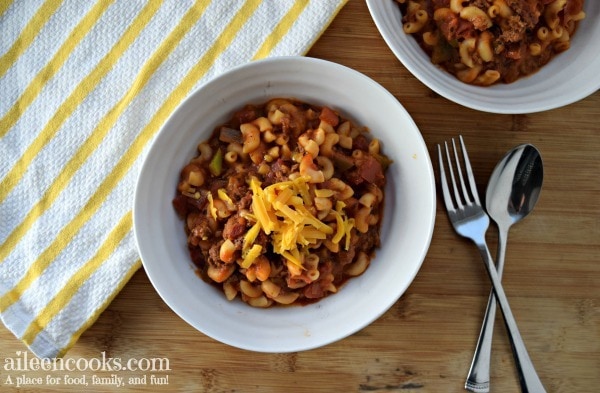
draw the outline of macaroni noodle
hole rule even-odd
[[[498,82],[511,83],[521,77],[535,72],[550,61],[555,55],[568,49],[578,22],[584,18],[583,0],[395,0],[401,9],[404,33],[413,35],[422,48],[428,53],[433,63],[439,65],[465,83],[487,86]]]

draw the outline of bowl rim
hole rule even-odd
[[[307,350],[326,345],[344,338],[360,330],[378,318],[392,306],[404,293],[422,266],[432,239],[436,213],[436,194],[433,170],[427,148],[418,128],[408,113],[396,98],[379,84],[365,75],[345,66],[328,61],[309,57],[291,56],[265,59],[238,66],[206,83],[192,93],[182,102],[165,123],[152,142],[143,163],[139,174],[134,197],[133,216],[134,233],[139,254],[150,281],[160,296],[174,312],[197,330],[218,341],[238,348],[261,352],[291,352]],[[159,151],[167,137],[168,130],[176,124],[179,117],[183,116],[198,99],[216,89],[224,81],[230,82],[233,77],[249,70],[258,71],[265,67],[303,70],[313,72],[324,69],[342,75],[351,75],[357,82],[376,90],[376,94],[386,99],[389,105],[394,105],[398,112],[405,116],[404,120],[411,123],[413,135],[422,149],[422,164],[426,170],[425,188],[431,191],[430,198],[425,198],[423,224],[426,235],[416,252],[419,256],[403,286],[395,290],[396,296],[385,299],[375,312],[349,328],[340,329],[340,333],[317,339],[275,347],[264,347],[259,345],[240,342],[225,336],[221,333],[198,327],[197,323],[166,288],[161,281],[166,278],[157,275],[143,245],[148,239],[144,238],[144,226],[148,223],[142,218],[147,212],[143,204],[147,192],[149,171],[155,169],[148,164],[155,159],[155,150]],[[311,307],[311,312],[327,314],[329,306],[324,303],[340,294],[335,294],[319,301],[313,305],[302,306],[303,309]],[[221,307],[230,308],[232,303],[226,300],[220,292],[223,301]],[[251,306],[243,304],[244,309],[237,309],[236,313],[244,313]],[[232,107],[223,114],[229,117],[236,108]],[[192,277],[203,286],[209,286],[197,277]],[[289,311],[277,312],[289,318]],[[344,285],[352,284],[357,278]],[[210,124],[214,127],[219,124]]]
[[[558,80],[553,72],[563,70],[564,61],[558,64],[556,57],[535,73],[521,78],[510,84],[497,84],[485,87],[470,85],[462,82],[438,66],[432,64],[429,58],[412,37],[408,37],[400,28],[393,29],[393,25],[400,26],[400,11],[396,3],[390,0],[366,0],[369,12],[380,34],[392,52],[408,71],[427,87],[443,97],[465,107],[485,112],[503,114],[524,114],[540,112],[563,107],[583,99],[600,89],[600,57],[576,43],[580,42],[581,30],[593,30],[595,36],[600,37],[600,27],[595,24],[593,15],[600,15],[600,4],[588,1],[584,3],[585,11],[594,10],[580,24],[572,42],[572,47],[564,53],[570,53],[578,59],[567,62],[567,67],[579,62],[579,72],[569,74],[572,78],[568,80]],[[543,88],[535,89],[536,82],[540,80],[554,82]],[[574,84],[578,86],[577,90],[571,89]],[[549,94],[550,89],[555,90],[555,94]]]

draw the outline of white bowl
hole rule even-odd
[[[382,87],[364,75],[340,65],[312,58],[282,57],[250,63],[235,69],[211,81],[192,94],[176,111],[166,123],[151,146],[139,175],[133,210],[135,234],[143,265],[152,283],[163,300],[182,318],[198,330],[219,341],[240,348],[262,352],[294,352],[318,347],[346,337],[369,324],[391,307],[405,291],[417,273],[427,252],[433,231],[435,214],[435,184],[430,158],[422,137],[414,122],[398,101]],[[381,238],[382,245],[365,274],[348,281],[338,292],[310,305],[261,309],[253,308],[239,300],[227,301],[222,291],[204,282],[196,275],[188,253],[182,220],[177,216],[172,206],[180,170],[196,153],[197,143],[207,139],[214,128],[229,119],[236,110],[249,103],[260,104],[277,97],[291,97],[318,105],[330,105],[344,116],[370,128],[373,135],[381,140],[384,153],[395,161],[388,170]]]
[[[572,40],[571,48],[557,56],[535,73],[510,84],[498,84],[487,87],[482,87],[465,84],[432,63],[428,55],[422,50],[414,39],[403,32],[399,7],[394,0],[367,0],[367,4],[372,17],[383,38],[394,54],[411,73],[428,87],[445,98],[470,108],[487,112],[513,114],[538,112],[564,106],[584,98],[600,89],[600,26],[597,22],[600,18],[600,1],[586,0],[583,6],[587,16],[580,24]]]

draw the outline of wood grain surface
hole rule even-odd
[[[462,392],[491,285],[476,248],[453,232],[442,204],[438,199],[435,232],[424,265],[408,290],[385,315],[354,335],[319,349],[289,354],[266,354],[249,352],[224,345],[194,330],[172,312],[157,295],[142,268],[89,330],[85,332],[65,359],[98,359],[104,356],[122,360],[168,358],[169,371],[57,371],[31,370],[20,373],[0,368],[1,390],[10,390],[4,383],[7,377],[42,378],[42,384],[24,386],[14,391],[83,391],[75,379],[65,380],[65,376],[87,378],[86,391],[279,392]],[[515,316],[536,369],[549,392],[598,392],[600,385],[600,92],[564,108],[534,114],[518,115],[489,114],[464,108],[437,95],[412,76],[389,50],[375,27],[363,0],[350,0],[307,55],[340,63],[368,75],[389,90],[414,118],[433,157],[435,145],[460,133],[465,137],[481,194],[497,161],[509,149],[521,143],[533,143],[541,150],[545,167],[544,189],[534,212],[510,231],[503,282]],[[518,392],[519,388],[510,347],[499,317],[492,352],[492,392]],[[23,356],[26,347],[5,328],[0,327],[0,361]],[[139,384],[118,388],[92,382],[93,375],[109,378],[113,375]],[[488,232],[491,250],[495,250],[495,229]],[[61,382],[51,386],[52,378],[62,378]]]

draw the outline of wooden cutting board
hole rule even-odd
[[[169,370],[71,371],[13,371],[0,367],[0,387],[16,391],[16,377],[29,378],[31,383],[18,391],[83,391],[77,383],[85,377],[86,391],[126,390],[228,392],[462,392],[490,288],[482,262],[475,248],[453,232],[440,200],[431,248],[416,279],[401,299],[374,323],[349,337],[320,349],[290,354],[264,354],[235,349],[215,341],[194,330],[173,313],[158,296],[141,269],[90,329],[86,331],[65,359],[84,360],[111,358],[147,366],[152,359],[167,361]],[[465,137],[481,194],[497,161],[510,148],[524,142],[534,143],[540,150],[546,167],[542,194],[534,212],[511,230],[503,280],[515,317],[538,372],[549,392],[596,392],[600,381],[600,92],[564,108],[528,115],[489,114],[467,109],[438,96],[413,77],[394,56],[380,36],[363,1],[350,0],[307,55],[341,63],[372,77],[397,97],[414,118],[433,157],[435,145],[460,133]],[[492,356],[492,392],[518,392],[513,359],[503,326],[498,318]],[[23,359],[25,348],[5,327],[0,328],[0,360],[4,366],[8,360]],[[489,231],[490,248],[495,249],[495,227]],[[118,377],[129,385],[117,389]],[[15,384],[6,384],[9,377]]]

